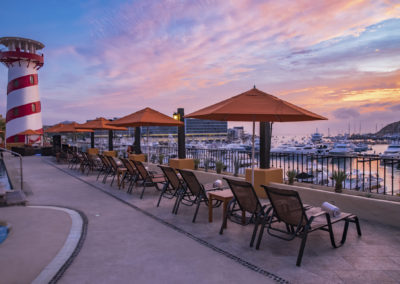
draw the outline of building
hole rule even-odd
[[[236,126],[238,127],[233,127],[233,138],[236,139],[243,139],[244,131],[244,127],[242,126]]]
[[[6,49],[0,51],[0,60],[8,69],[7,102],[6,127],[6,143],[25,143],[25,135],[19,135],[19,133],[30,129],[38,132],[43,133],[43,129],[41,113],[41,104],[39,96],[37,70],[43,66],[44,62],[43,54],[37,52],[45,47],[42,43],[30,39],[15,37],[1,37],[0,44],[6,46]],[[29,138],[32,144],[39,144],[41,141],[41,135],[34,137],[30,134]]]
[[[185,134],[187,139],[210,140],[226,140],[228,132],[227,126],[227,122],[225,121],[206,120],[194,119],[188,118],[190,119],[185,119]],[[178,127],[160,126],[150,126],[149,129],[149,134],[150,136],[162,138],[171,135],[176,136]],[[144,135],[147,133],[147,127],[142,127],[141,133]]]

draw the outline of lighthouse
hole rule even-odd
[[[0,49],[0,60],[8,69],[7,100],[6,127],[6,143],[25,143],[25,135],[18,135],[23,131],[31,129],[41,133],[43,133],[42,119],[41,114],[41,106],[38,87],[38,75],[37,71],[43,66],[44,62],[43,54],[37,52],[45,47],[43,44],[37,41],[29,39],[17,37],[2,37],[0,40],[0,45],[4,45],[6,48]],[[29,134],[30,143],[40,144],[40,136],[34,137]]]

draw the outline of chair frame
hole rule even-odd
[[[142,189],[141,196],[140,194],[140,199],[142,199],[145,191],[146,187],[153,186],[159,191],[163,190],[159,188],[159,184],[163,184],[163,187],[167,185],[164,175],[155,174],[148,171],[145,167],[142,162],[133,160],[132,161],[136,168],[139,175],[138,183],[140,181],[141,181]]]
[[[338,218],[333,218],[326,212],[314,207],[318,211],[312,215],[313,209],[307,209],[304,207],[298,192],[293,190],[272,188],[268,186],[262,185],[266,192],[266,193],[270,200],[273,209],[271,217],[264,219],[259,235],[256,247],[258,250],[260,245],[263,234],[264,228],[267,227],[267,231],[269,235],[279,238],[283,240],[290,241],[298,237],[302,239],[297,258],[296,265],[300,267],[307,239],[309,233],[319,230],[325,231],[329,233],[331,244],[333,248],[337,248],[341,246],[345,243],[347,235],[349,223],[355,223],[358,235],[358,237],[362,235],[358,218],[356,215],[348,213],[342,213]],[[301,208],[301,216],[296,224],[290,223],[284,221],[285,217],[277,206],[274,200],[274,194],[284,198],[287,197],[295,198],[298,203],[297,209]],[[333,231],[333,224],[340,222],[341,221],[345,222],[341,240],[339,244],[336,243]],[[286,231],[272,226],[273,219],[286,224]],[[324,216],[326,222],[315,225],[313,223],[318,217],[323,218]],[[306,213],[310,211],[310,215]],[[288,213],[293,212],[293,210]]]
[[[134,184],[135,184],[139,177],[139,175],[137,171],[135,166],[132,161],[126,158],[122,158],[121,160],[123,164],[127,170],[121,181],[121,183],[125,181],[125,179],[128,179],[129,185],[127,191],[127,193],[131,194],[133,189]]]
[[[172,212],[174,212],[180,195],[184,190],[185,192],[185,185],[183,180],[179,178],[175,170],[176,169],[170,168],[172,167],[161,165],[157,165],[161,169],[165,176],[167,181],[167,185],[163,187],[163,189],[158,200],[157,206],[158,208],[162,198],[163,197],[170,199],[176,198],[173,208]]]
[[[235,180],[235,179],[224,178],[228,184],[232,192],[234,197],[228,204],[227,209],[223,217],[223,221],[219,233],[223,235],[223,231],[226,227],[228,218],[233,215],[234,212],[238,211],[247,212],[251,214],[249,221],[245,225],[249,223],[253,220],[255,224],[252,235],[250,243],[250,247],[252,247],[254,243],[257,233],[259,225],[269,214],[272,208],[270,204],[266,204],[262,205],[251,183],[244,181]],[[246,197],[247,201],[252,199],[255,203],[255,208],[250,208],[246,206],[246,203],[237,191],[236,186],[244,187],[248,188],[248,196]],[[239,209],[235,209],[236,205],[238,205]]]
[[[190,197],[187,199],[185,199],[188,203],[189,206],[196,204],[196,209],[192,221],[194,223],[197,217],[200,205],[203,201],[208,207],[209,203],[209,200],[207,196],[207,191],[212,191],[219,190],[219,188],[213,188],[206,190],[203,184],[199,182],[195,174],[191,171],[179,169],[178,170],[182,177],[186,185],[184,191],[182,191],[178,198],[179,198],[176,205],[174,214],[177,214],[180,204],[185,197]],[[218,207],[223,203],[218,200],[212,205],[213,208]],[[191,179],[192,179],[195,184],[191,184]],[[192,200],[191,197],[195,197]]]

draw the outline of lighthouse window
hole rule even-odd
[[[13,87],[18,87],[19,85],[19,81],[18,80],[14,80],[13,85],[15,86]]]
[[[15,108],[14,111],[14,116],[18,116],[19,114],[18,108]]]
[[[32,75],[30,75],[30,84],[32,84],[33,86],[34,82],[34,76]]]
[[[30,106],[32,107],[32,112],[36,112],[36,105],[34,103]]]
[[[16,136],[14,136],[14,142],[19,142],[19,138],[16,134]]]

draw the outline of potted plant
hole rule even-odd
[[[210,164],[210,158],[209,160],[208,158],[204,160],[204,164],[205,172],[209,172],[208,171]]]
[[[194,169],[197,170],[198,170],[200,162],[200,160],[198,159],[194,159]]]
[[[221,173],[224,167],[224,165],[222,161],[219,160],[215,162],[216,171],[219,175]]]
[[[335,192],[341,193],[342,191],[342,185],[344,181],[347,177],[347,174],[343,171],[334,171],[331,178],[334,180],[335,184]]]
[[[161,166],[163,164],[164,156],[164,154],[160,154],[158,157],[158,162]]]
[[[288,178],[288,183],[289,185],[293,185],[295,179],[297,174],[297,171],[295,170],[288,170],[286,173],[286,174]]]

